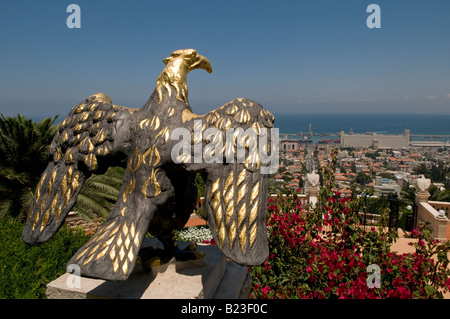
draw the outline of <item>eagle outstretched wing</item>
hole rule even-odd
[[[85,180],[93,172],[103,172],[122,158],[117,154],[126,152],[126,141],[130,134],[126,132],[133,110],[113,105],[109,97],[101,93],[89,97],[84,101],[73,107],[69,114],[62,122],[50,146],[50,153],[51,159],[38,184],[23,233],[23,240],[30,244],[36,244],[44,242],[51,238],[55,232],[59,229],[68,213],[75,203],[78,194]]]
[[[267,202],[267,174],[272,173],[271,167],[278,164],[276,136],[272,134],[274,118],[272,114],[255,101],[241,98],[236,99],[213,111],[202,116],[191,115],[191,119],[193,127],[192,137],[194,160],[186,166],[188,170],[203,171],[206,176],[205,199],[209,224],[216,242],[224,254],[239,264],[248,265],[256,265],[261,263],[269,256],[265,221]],[[202,146],[201,162],[199,158],[200,142]],[[188,159],[181,154],[178,160],[182,161]]]

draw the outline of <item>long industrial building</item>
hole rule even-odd
[[[405,129],[403,134],[399,135],[389,135],[373,133],[359,134],[347,134],[341,131],[341,135],[340,142],[341,147],[370,147],[375,149],[378,148],[409,148],[410,144],[410,129]]]

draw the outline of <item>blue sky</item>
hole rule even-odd
[[[213,65],[213,74],[197,69],[188,75],[189,99],[195,112],[202,114],[222,105],[235,97],[246,97],[256,100],[274,113],[406,113],[450,114],[450,0],[395,0],[383,1],[379,0],[239,1],[128,1],[64,0],[42,1],[2,0],[0,4],[0,113],[10,116],[20,113],[32,117],[55,116],[65,117],[72,107],[91,94],[101,92],[108,94],[115,104],[138,108],[144,104],[154,89],[156,79],[164,66],[162,60],[176,49],[193,48],[208,58]],[[73,2],[81,7],[81,29],[68,29],[66,7]],[[381,7],[381,29],[368,29],[366,7],[373,2]]]

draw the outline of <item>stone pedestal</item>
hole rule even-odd
[[[315,186],[313,187],[309,187],[308,190],[308,200],[312,207],[313,209],[316,205],[318,200],[319,191],[319,188]]]
[[[417,205],[422,202],[428,202],[429,196],[430,198],[430,193],[429,193],[426,191],[420,191],[415,194],[416,198],[415,201]]]
[[[196,250],[204,253],[206,257],[193,261],[171,261],[166,264],[153,268],[145,273],[140,266],[135,266],[136,270],[127,280],[115,282],[83,277],[77,277],[68,273],[61,276],[47,285],[47,299],[81,299],[102,298],[125,299],[222,299],[250,298],[251,280],[248,268],[227,260],[216,246],[199,244]],[[156,239],[146,239],[144,246],[162,246]],[[178,246],[182,249],[190,243],[180,242]]]

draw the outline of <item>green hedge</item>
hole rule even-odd
[[[4,219],[0,221],[0,299],[30,299],[45,298],[46,285],[59,276],[66,272],[66,264],[76,252],[89,238],[81,230],[76,232],[63,226],[56,235],[50,241],[38,246],[31,246],[24,243],[22,239],[22,230],[24,225],[19,222]]]

